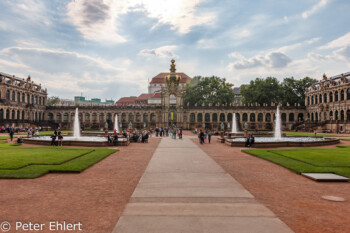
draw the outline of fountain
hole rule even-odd
[[[118,117],[118,114],[116,114],[115,117],[114,129],[116,130],[116,133],[119,133]]]
[[[232,124],[232,128],[231,133],[235,134],[238,133],[237,130],[236,115],[236,113],[233,114]]]
[[[109,146],[108,141],[106,136],[81,136],[80,129],[79,115],[78,108],[76,108],[75,111],[74,123],[73,132],[73,136],[63,136],[63,145],[66,146],[79,146],[98,147]],[[33,144],[46,145],[50,145],[51,141],[51,136],[38,136],[40,137],[24,138],[23,139],[25,143]],[[128,145],[129,143],[127,139],[125,138],[119,138],[118,141],[119,141],[119,145]],[[118,127],[118,125],[116,122],[116,126]],[[116,121],[117,119],[117,114],[116,116]]]
[[[281,136],[281,121],[279,109],[279,104],[277,107],[276,115],[276,119],[275,128],[274,137],[275,141],[280,141],[282,137]]]
[[[79,119],[78,108],[76,108],[75,113],[74,121],[73,136],[75,138],[79,138],[81,137],[80,130],[80,124]]]
[[[330,145],[337,144],[340,142],[338,138],[311,137],[292,137],[294,136],[286,137],[282,137],[281,128],[281,122],[280,109],[277,105],[276,113],[276,117],[274,135],[271,137],[262,136],[255,134],[255,142],[252,147],[261,148],[286,147],[296,147],[317,146]],[[230,137],[225,139],[225,143],[231,146],[240,147],[245,147],[246,138],[241,136],[238,137],[230,138]],[[232,134],[234,131],[234,126],[232,129]],[[233,127],[235,123],[233,120]]]

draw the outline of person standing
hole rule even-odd
[[[56,144],[56,134],[53,134],[51,137],[52,141],[51,139],[51,146],[55,146]]]
[[[209,130],[208,135],[208,142],[210,145],[211,141],[211,138],[212,134]]]
[[[13,140],[14,132],[13,128],[11,128],[9,133],[11,141],[12,143]]]
[[[61,131],[59,131],[58,134],[58,146],[63,146],[63,137],[61,133]]]

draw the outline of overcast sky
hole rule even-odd
[[[236,86],[246,83],[257,77],[275,76],[279,79],[292,76],[298,79],[307,76],[320,79],[324,72],[329,76],[350,71],[350,0],[344,0],[248,0],[83,0],[0,0],[0,71],[25,78],[29,73],[33,80],[48,88],[49,96],[57,96],[70,99],[81,94],[90,98],[112,99],[116,100],[123,96],[137,95],[147,92],[148,80],[160,73],[168,71],[171,58],[175,58],[178,72],[183,72],[190,76],[200,75],[205,76],[215,75],[226,78]]]

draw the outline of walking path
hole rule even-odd
[[[266,207],[258,202],[246,189],[227,173],[213,160],[186,136],[181,140],[174,140],[167,137],[162,139],[141,179],[115,227],[112,233],[191,233],[195,232],[226,233],[251,233],[255,232],[264,233],[276,232],[281,233],[289,233],[293,232]]]

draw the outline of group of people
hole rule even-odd
[[[60,129],[59,127],[57,132],[56,128],[54,132],[52,136],[51,134],[51,146],[63,146],[63,136],[60,130]],[[56,141],[57,138],[57,143]]]
[[[203,144],[207,142],[208,139],[208,142],[210,145],[212,133],[210,131],[206,130],[206,131],[199,129],[195,131],[198,132],[198,136],[200,144]]]
[[[251,135],[246,137],[245,146],[246,147],[250,147],[255,143],[255,139],[253,135],[251,133]]]
[[[182,139],[183,132],[182,127],[176,127],[174,124],[174,126],[163,128],[159,127],[161,128],[156,127],[154,131],[155,131],[156,137],[160,136],[161,137],[167,137],[169,136],[173,138],[175,140],[177,135],[179,139]],[[152,132],[152,129],[150,129],[150,132]]]

